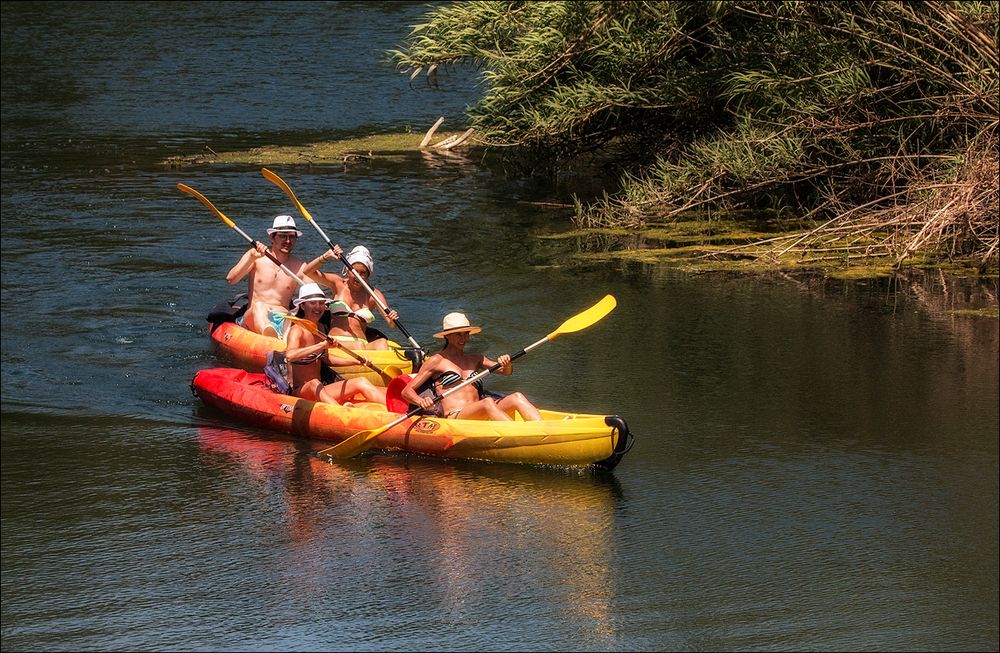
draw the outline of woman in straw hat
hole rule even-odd
[[[330,346],[327,340],[311,332],[301,325],[293,322],[288,331],[285,355],[289,365],[289,381],[294,395],[308,400],[342,404],[358,393],[367,401],[385,403],[386,389],[375,386],[365,378],[344,379],[338,376],[333,383],[322,383],[322,368],[324,356],[330,365],[354,365],[354,360],[332,358],[326,349]],[[316,283],[306,283],[301,286],[293,304],[299,315],[314,323],[322,333],[324,328],[318,323],[331,300],[327,298],[322,289]]]
[[[416,405],[438,417],[485,420],[513,421],[515,412],[519,413],[526,420],[540,420],[541,416],[536,407],[519,392],[514,392],[498,400],[486,395],[480,382],[472,383],[435,402],[433,398],[419,394],[428,383],[436,398],[477,371],[499,363],[501,367],[496,372],[509,376],[513,370],[510,356],[504,353],[495,362],[482,354],[469,354],[464,351],[471,335],[481,331],[481,327],[471,326],[466,316],[461,313],[450,313],[444,317],[442,331],[433,335],[446,341],[445,348],[425,361],[419,371],[401,392],[401,397],[411,404]]]
[[[353,349],[385,350],[389,347],[384,335],[369,342],[365,331],[375,318],[374,310],[380,308],[376,300],[353,274],[345,268],[343,276],[319,271],[319,267],[326,261],[339,260],[344,251],[336,244],[331,251],[325,252],[305,266],[303,272],[318,283],[332,288],[333,298],[345,304],[348,310],[338,313],[332,313],[331,326],[331,333],[338,335],[351,335],[356,343],[348,345]],[[351,267],[371,286],[369,279],[374,275],[374,266],[373,259],[368,249],[359,245],[352,249],[346,258]],[[395,310],[391,309],[383,315],[392,327],[398,315]],[[377,288],[371,288],[383,305],[388,306],[384,296]]]

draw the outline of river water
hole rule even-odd
[[[486,328],[471,343],[493,355],[522,348],[610,292],[620,306],[600,323],[535,350],[491,389],[520,389],[541,406],[625,416],[638,439],[613,474],[378,454],[329,465],[305,454],[316,444],[248,428],[202,407],[187,388],[196,370],[223,365],[210,345],[203,316],[232,293],[223,276],[245,248],[242,240],[175,184],[194,186],[257,238],[276,213],[296,213],[283,194],[251,166],[168,168],[158,163],[171,155],[425,129],[441,115],[453,130],[479,91],[472,71],[442,71],[440,89],[399,74],[384,60],[424,10],[423,3],[4,3],[2,35],[2,645],[4,650],[998,650],[998,322],[948,311],[996,303],[997,284],[923,275],[907,283],[696,275],[641,266],[567,265],[571,247],[541,237],[568,227],[565,212],[538,203],[568,201],[572,183],[510,177],[499,165],[448,157],[403,156],[324,167],[275,167],[336,242],[367,245],[377,258],[375,279],[417,339],[429,345],[444,313],[461,309]],[[321,240],[307,228],[297,250],[311,258],[323,250]]]

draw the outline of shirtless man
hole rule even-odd
[[[303,273],[318,283],[332,288],[332,297],[348,310],[331,310],[331,335],[345,341],[345,345],[353,349],[385,350],[388,346],[386,339],[382,338],[369,342],[365,334],[366,329],[375,318],[374,309],[380,309],[378,302],[365,288],[352,273],[346,270],[344,276],[319,271],[319,267],[326,261],[337,260],[342,256],[343,252],[339,245],[335,245],[332,251],[327,251],[312,261],[303,269]],[[346,257],[349,264],[371,286],[369,279],[374,271],[373,259],[365,246],[357,246]],[[395,310],[391,309],[384,315],[389,325],[393,327],[398,315]],[[371,288],[383,305],[389,306],[384,296],[377,288]],[[353,338],[354,342],[346,342]]]
[[[336,381],[329,383],[322,383],[321,367],[325,360],[332,365],[350,365],[356,362],[352,359],[337,359],[332,356],[326,339],[311,332],[299,324],[293,323],[288,331],[285,355],[289,365],[289,381],[294,395],[308,400],[342,404],[354,396],[359,394],[367,401],[385,405],[386,388],[375,386],[363,377],[345,379],[338,377]],[[317,323],[331,301],[326,297],[320,286],[314,283],[306,283],[300,287],[294,306],[301,316],[310,320],[321,333],[323,328]]]
[[[512,374],[512,364],[509,354],[501,355],[496,362],[481,354],[466,354],[464,349],[471,335],[481,331],[480,327],[471,326],[463,313],[450,313],[443,319],[443,330],[433,336],[447,340],[445,348],[425,361],[418,372],[401,392],[401,397],[411,404],[417,405],[437,417],[486,420],[513,421],[513,416],[516,411],[526,420],[540,420],[541,416],[536,407],[519,392],[509,394],[498,401],[488,396],[484,396],[476,381],[439,400],[437,407],[431,397],[421,396],[416,390],[431,380],[435,395],[441,395],[479,370],[489,368],[498,363],[502,366],[496,371],[504,375]]]
[[[249,304],[246,312],[238,323],[249,330],[265,335],[282,336],[284,320],[275,313],[286,313],[299,283],[264,255],[267,249],[264,244],[258,242],[255,247],[248,250],[227,274],[227,281],[233,286],[249,274],[248,283]],[[266,229],[271,243],[270,252],[274,257],[301,278],[306,263],[291,253],[301,232],[297,230],[294,219],[286,214],[274,217],[272,228]]]

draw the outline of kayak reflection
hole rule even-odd
[[[376,455],[332,465],[306,454],[309,443],[226,428],[202,427],[197,435],[203,464],[223,467],[228,488],[219,498],[245,508],[248,494],[267,514],[256,513],[257,529],[265,532],[272,526],[260,522],[269,518],[286,526],[288,554],[302,561],[303,570],[294,576],[312,578],[294,589],[305,600],[322,598],[327,579],[341,578],[363,568],[375,575],[405,568],[406,586],[394,590],[427,594],[422,603],[446,619],[465,619],[470,610],[487,609],[502,597],[507,606],[545,605],[546,612],[557,610],[562,620],[552,628],[570,628],[585,639],[605,642],[617,636],[611,605],[619,589],[615,584],[616,510],[622,496],[615,476],[570,469],[437,460],[408,455]],[[389,580],[371,580],[373,592]]]

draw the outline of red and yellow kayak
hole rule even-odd
[[[611,470],[630,448],[633,439],[624,420],[617,416],[578,414],[541,410],[544,420],[507,422],[451,419],[417,416],[406,420],[376,437],[373,449],[404,451],[433,456],[501,462],[577,466],[594,466]],[[231,368],[215,368],[198,372],[192,382],[192,389],[206,404],[248,424],[306,438],[337,443],[358,432],[382,427],[401,416],[382,405],[365,402],[349,405],[315,402],[276,393],[268,388],[264,375]]]

